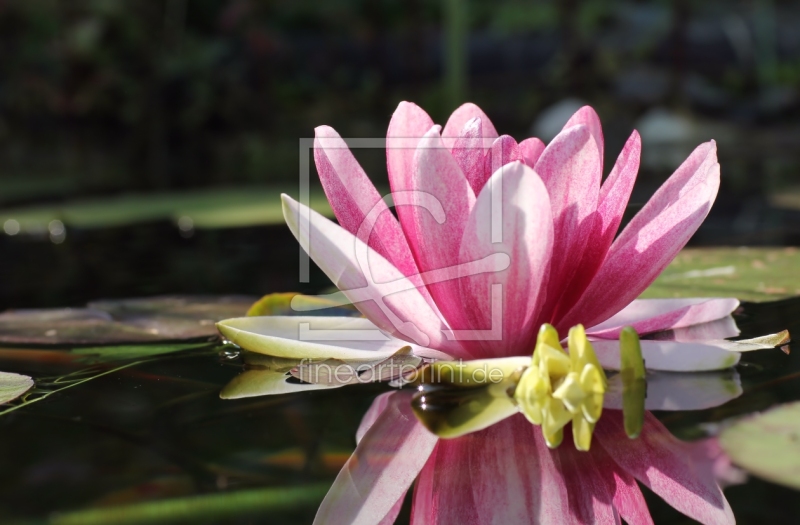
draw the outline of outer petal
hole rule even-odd
[[[621,331],[625,326],[631,326],[641,335],[660,331],[686,327],[713,321],[727,317],[739,306],[739,300],[732,298],[691,298],[689,299],[637,299],[608,320],[587,330],[587,334],[596,337],[611,339],[617,339]]]
[[[584,125],[588,129],[597,148],[600,161],[601,172],[602,170],[604,151],[604,139],[601,124],[599,117],[593,108],[589,106],[582,106],[567,122],[563,128],[565,130],[578,125]]]
[[[579,269],[568,286],[563,290],[554,321],[571,309],[589,285],[603,262],[614,239],[626,208],[635,182],[639,166],[641,142],[638,134],[635,130],[623,148],[610,174],[601,187],[597,209],[594,215],[593,231],[581,261]]]
[[[419,273],[404,234],[397,220],[389,211],[387,206],[376,189],[347,146],[335,130],[327,126],[321,126],[315,129],[314,157],[323,187],[340,225],[363,241],[389,261],[406,276],[413,276]]]
[[[502,339],[478,336],[476,341],[463,341],[463,346],[476,347],[474,354],[494,357],[530,353],[537,329],[534,323],[545,289],[545,276],[549,264],[553,242],[553,233],[549,200],[543,183],[531,169],[520,162],[513,162],[496,171],[481,193],[469,217],[460,249],[459,261],[482,261],[493,264],[487,257],[495,253],[507,254],[508,262],[504,267],[488,268],[486,272],[461,279],[461,299],[457,304],[467,315],[470,327],[479,330],[502,329]],[[493,300],[493,293],[501,293],[500,301]]]
[[[535,170],[545,183],[550,199],[554,225],[553,262],[549,278],[547,303],[544,310],[544,321],[549,321],[562,293],[577,271],[587,245],[591,240],[602,170],[597,148],[587,127],[580,125],[563,131],[549,144],[537,162]]]
[[[395,267],[347,231],[287,196],[283,195],[284,213],[287,223],[301,245],[349,300],[356,304],[360,311],[381,329],[399,338],[448,352],[447,348],[455,352],[450,355],[458,355],[457,345],[446,340],[442,332],[447,327],[416,288],[413,282],[404,277]]]
[[[249,351],[283,358],[306,359],[374,360],[389,357],[405,346],[418,347],[405,341],[387,335],[368,319],[347,317],[295,316],[266,316],[262,317],[247,317],[224,320],[217,325],[220,331],[228,340]]]
[[[647,369],[652,370],[680,372],[694,372],[724,370],[737,364],[740,358],[740,353],[727,349],[725,341],[692,342],[641,340],[642,355]],[[603,368],[610,370],[620,370],[620,356],[619,341],[613,340],[594,340],[592,345]]]
[[[474,524],[563,524],[570,513],[565,481],[559,468],[558,455],[547,449],[539,430],[518,414],[479,432],[451,440],[441,440],[435,452],[420,476],[419,486],[414,495],[413,524],[469,525]]]
[[[413,414],[410,403],[410,391],[394,392],[386,408],[362,438],[355,451],[340,472],[322,503],[315,519],[315,524],[376,524],[392,512],[422,468],[439,439],[426,430]]]
[[[690,341],[698,341],[719,340],[734,337],[741,333],[733,317],[729,315],[711,322],[654,333],[648,338],[659,340]]]
[[[716,160],[716,147],[713,141],[698,147],[684,163],[657,192],[632,220],[613,244],[599,271],[579,301],[557,324],[560,329],[580,323],[590,327],[608,319],[632,301],[656,278],[688,241],[707,215],[716,196],[719,185],[719,165]]]
[[[356,441],[358,445],[363,437],[378,419],[382,413],[386,410],[390,403],[393,395],[397,391],[390,391],[377,396],[373,401],[370,407],[363,417],[357,430],[356,435]]]
[[[469,184],[449,151],[444,146],[437,129],[433,127],[420,142],[415,157],[415,176],[413,184],[420,197],[434,198],[441,206],[444,212],[444,221],[439,221],[430,211],[421,206],[413,206],[414,230],[423,233],[410,243],[419,267],[425,272],[438,269],[455,268],[460,263],[458,250],[469,214],[475,203],[475,196]],[[423,275],[433,298],[452,328],[465,328],[463,309],[459,301],[458,279],[446,279],[435,284],[427,277]]]
[[[478,106],[472,103],[465,103],[454,111],[449,118],[442,133],[444,144],[448,149],[452,149],[459,134],[466,122],[477,117],[481,119],[482,125],[482,136],[487,139],[494,139],[498,137],[498,133],[488,117]]]
[[[616,463],[660,496],[675,509],[704,524],[734,524],[735,520],[729,505],[713,475],[713,461],[700,462],[692,444],[679,441],[648,411],[645,415],[645,424],[640,436],[632,441],[624,435],[621,413],[614,411],[603,415],[595,430],[595,436]]]

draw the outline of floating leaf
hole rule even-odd
[[[778,248],[743,248],[689,248],[682,251],[648,289],[642,294],[642,298],[673,297],[735,297],[741,300],[764,301],[800,295],[800,283],[797,278],[797,269],[800,265],[800,250],[794,247]]]
[[[198,339],[217,339],[219,335],[214,324],[222,319],[244,315],[254,298],[243,296],[163,296],[150,298],[92,302],[85,308],[16,310],[0,314],[0,343],[9,344],[50,345],[106,345],[132,343],[144,343]]]
[[[10,402],[23,394],[33,387],[34,383],[33,379],[28,376],[12,373],[4,372],[0,372],[0,405]]]
[[[97,508],[54,514],[47,522],[54,525],[86,525],[111,523],[118,524],[169,523],[238,521],[254,513],[266,515],[276,511],[312,507],[320,502],[329,488],[329,483],[303,486],[271,487],[214,493],[116,506],[108,508]]]
[[[131,359],[141,359],[169,354],[201,348],[209,348],[209,343],[191,343],[187,344],[170,344],[166,345],[160,344],[107,346],[99,347],[89,347],[74,349],[70,352],[77,355],[86,356],[87,361],[91,363],[117,361]]]
[[[777,483],[800,489],[800,401],[776,407],[760,414],[743,418],[724,429],[720,436],[720,443],[725,451],[735,463],[756,475]]]

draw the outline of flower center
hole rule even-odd
[[[539,333],[531,365],[523,373],[514,391],[513,397],[520,410],[531,423],[541,426],[546,443],[550,448],[555,448],[563,441],[563,427],[571,421],[575,448],[584,451],[589,450],[593,429],[602,412],[603,396],[607,389],[607,379],[582,326],[575,326],[569,331],[568,341],[569,355],[561,347],[558,334],[553,326],[545,323]]]

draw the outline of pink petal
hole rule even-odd
[[[719,185],[719,165],[716,161],[716,147],[713,141],[698,147],[684,163],[664,184],[632,220],[612,245],[602,266],[576,305],[557,323],[560,330],[579,323],[589,326],[594,326],[608,319],[627,305],[651,284],[688,241],[707,215],[716,196]]]
[[[543,141],[537,138],[528,138],[519,143],[519,149],[523,162],[530,167],[533,168],[546,147]]]
[[[414,284],[384,258],[344,229],[288,196],[282,195],[284,216],[288,225],[300,244],[332,281],[359,309],[365,316],[381,329],[398,338],[428,347],[436,348],[455,356],[460,354],[455,342],[447,341],[442,331],[447,329],[446,325],[426,301]],[[444,349],[449,347],[453,352]]]
[[[423,206],[413,206],[412,216],[415,231],[422,232],[420,236],[411,240],[411,246],[419,268],[424,272],[440,269],[453,268],[452,278],[433,283],[428,275],[422,275],[438,307],[452,328],[466,328],[455,269],[460,261],[458,251],[469,214],[475,203],[475,195],[449,150],[444,145],[435,125],[419,143],[415,158],[415,175],[412,186],[418,195],[434,198],[444,212],[442,222]]]
[[[608,339],[617,339],[624,326],[631,326],[641,335],[660,331],[686,327],[721,319],[731,314],[739,306],[739,300],[731,298],[692,298],[688,299],[637,299],[605,322],[587,329],[587,334],[596,337]]]
[[[375,524],[392,512],[424,465],[439,439],[426,430],[413,414],[410,403],[411,391],[394,392],[386,408],[362,438],[355,451],[340,472],[318,510],[314,523],[325,524]]]
[[[393,193],[414,190],[413,182],[414,174],[414,157],[417,146],[422,137],[432,128],[433,122],[426,112],[414,104],[407,102],[401,102],[395,111],[390,122],[387,133],[387,167],[390,186]],[[420,237],[421,233],[416,231],[412,215],[414,211],[414,206],[404,205],[395,202],[398,218],[409,243]]]
[[[615,511],[613,504],[613,498],[616,488],[613,470],[601,470],[595,461],[594,453],[595,444],[589,453],[579,451],[571,444],[572,439],[571,432],[566,428],[563,444],[556,449],[559,457],[559,467],[566,485],[572,521],[576,523],[612,523],[621,524],[619,516]]]
[[[660,496],[673,507],[688,516],[707,525],[716,524],[734,524],[735,520],[729,505],[713,475],[713,460],[700,460],[693,444],[679,441],[648,411],[645,415],[645,423],[639,438],[631,440],[625,435],[620,411],[604,413],[593,434],[616,463]]]
[[[562,131],[546,148],[537,162],[535,170],[544,182],[549,194],[554,225],[553,261],[549,278],[546,304],[543,312],[545,321],[549,321],[561,295],[577,270],[586,247],[590,242],[594,227],[594,215],[597,205],[602,169],[597,147],[587,126],[579,125]]]
[[[357,430],[356,435],[356,442],[359,443],[368,430],[372,427],[375,422],[388,406],[395,391],[390,391],[377,396],[373,401],[370,407],[363,417]]]
[[[508,163],[516,161],[521,161],[522,157],[517,142],[511,137],[507,135],[502,135],[493,142],[491,147],[486,153],[484,161],[484,175],[485,173],[484,183],[495,172]],[[480,185],[482,190],[483,184]],[[480,190],[475,193],[479,193]]]
[[[345,143],[335,130],[327,126],[321,126],[315,129],[314,157],[323,187],[340,225],[363,241],[389,261],[406,276],[412,276],[419,273],[401,227],[386,205],[378,192]]]
[[[579,268],[569,285],[563,290],[557,311],[552,319],[556,320],[571,309],[587,288],[599,269],[607,254],[616,234],[629,200],[636,178],[639,166],[641,142],[638,134],[635,130],[623,148],[610,174],[601,187],[597,209],[594,215],[594,225],[590,240],[583,255]]]
[[[412,524],[464,525],[492,523],[513,524],[563,524],[570,513],[565,481],[558,467],[558,456],[546,447],[539,428],[533,426],[518,414],[479,432],[451,440],[441,440],[435,452],[421,474],[414,496]]]
[[[449,151],[454,147],[456,140],[465,124],[470,120],[477,117],[481,119],[482,127],[482,137],[489,139],[493,139],[498,137],[498,133],[488,117],[479,107],[472,103],[465,103],[454,111],[449,118],[442,133],[443,141]]]
[[[734,337],[741,333],[734,319],[730,315],[711,322],[688,326],[651,334],[650,338],[658,340],[689,341],[719,340]]]
[[[602,170],[604,151],[604,139],[601,124],[599,117],[593,108],[589,106],[584,106],[577,111],[567,122],[563,128],[565,130],[578,125],[584,125],[589,131],[597,148],[600,161],[601,172]]]
[[[598,440],[594,439],[590,451],[591,457],[600,473],[604,473],[603,480],[608,484],[614,506],[626,523],[647,525],[653,523],[646,501],[634,477],[614,462]]]
[[[453,157],[471,186],[475,194],[477,195],[488,177],[484,175],[484,150],[482,134],[482,125],[480,117],[475,117],[467,122],[462,129],[460,134],[457,138],[452,149],[452,153]]]
[[[463,340],[462,345],[476,348],[472,353],[484,357],[527,354],[531,352],[538,327],[533,324],[543,297],[545,279],[553,244],[553,232],[549,200],[543,183],[533,170],[520,162],[514,162],[499,169],[484,187],[468,219],[458,257],[461,262],[484,261],[477,266],[485,271],[461,279],[461,299],[456,303],[467,317],[471,328],[488,331],[495,325],[502,330],[502,338],[475,335],[475,340]],[[496,261],[487,259],[492,254],[506,254],[507,258],[505,266],[497,268]],[[493,304],[493,287],[499,284],[501,296],[500,305]]]

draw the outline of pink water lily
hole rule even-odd
[[[736,522],[717,479],[729,477],[714,438],[688,444],[677,439],[653,416],[646,412],[644,429],[639,439],[631,440],[625,435],[620,411],[608,411],[595,427],[596,439],[589,452],[578,452],[570,445],[548,450],[540,433],[519,414],[474,434],[450,440],[434,437],[415,418],[410,409],[409,392],[389,392],[377,398],[363,420],[357,434],[358,445],[320,507],[315,523],[336,524],[393,524],[406,493],[415,479],[411,521],[412,525],[508,523],[522,524],[615,523],[645,524],[653,522],[637,481],[661,496],[668,504],[703,524],[730,524]]]
[[[635,130],[602,184],[604,143],[599,118],[589,106],[578,111],[548,146],[533,137],[518,143],[510,136],[499,136],[483,111],[469,103],[455,111],[442,130],[418,106],[403,101],[393,115],[387,135],[387,166],[397,218],[393,215],[341,137],[329,126],[316,129],[314,156],[320,178],[339,225],[284,195],[284,214],[288,225],[309,255],[366,318],[284,317],[234,319],[219,324],[222,334],[246,349],[286,357],[369,361],[386,357],[407,345],[420,357],[469,359],[530,355],[541,323],[551,323],[562,333],[575,324],[584,324],[604,368],[619,368],[617,337],[624,326],[633,326],[639,334],[671,332],[672,336],[649,341],[641,347],[648,368],[667,370],[712,370],[732,367],[740,356],[722,345],[681,335],[684,331],[719,334],[719,340],[739,333],[734,325],[723,322],[739,304],[735,299],[637,299],[685,245],[706,216],[718,192],[719,172],[714,141],[699,146],[617,236],[617,232],[637,175],[641,145]],[[431,434],[414,418],[404,392],[380,396],[362,422],[357,450],[338,477],[317,515],[317,523],[392,523],[408,488],[416,478],[413,523],[523,523],[652,522],[634,478],[652,488],[677,509],[705,523],[733,523],[729,508],[715,480],[704,469],[694,469],[689,446],[678,443],[649,415],[640,441],[628,441],[613,413],[596,424],[597,450],[579,454],[571,445],[548,451],[539,433],[518,414],[473,435],[444,441]]]
[[[614,239],[638,172],[641,139],[634,130],[602,185],[604,141],[598,116],[590,106],[579,110],[547,147],[535,137],[518,143],[508,135],[500,136],[484,113],[472,103],[455,110],[442,131],[419,106],[402,101],[392,117],[387,136],[387,166],[397,213],[396,219],[343,140],[330,126],[317,127],[314,155],[320,177],[339,226],[287,196],[283,196],[286,222],[307,252],[349,300],[353,301],[379,335],[373,345],[377,358],[410,343],[415,353],[428,357],[477,358],[530,355],[539,325],[548,321],[562,333],[581,322],[592,339],[616,340],[622,326],[631,325],[642,335],[705,323],[726,317],[739,305],[735,299],[636,299],[685,245],[708,213],[720,184],[715,142],[701,144]],[[298,336],[298,322],[320,327],[320,333],[340,321],[328,318],[278,318],[262,324],[253,320],[227,321],[219,327],[228,338],[249,349],[281,347],[282,357],[309,357],[309,353],[336,358],[364,359],[369,345],[362,339],[355,354],[349,342],[316,335],[313,342]],[[730,367],[738,361],[738,355],[710,344],[676,341],[668,344],[649,343],[644,355],[646,362],[665,363],[668,370],[705,370]],[[669,359],[650,359],[661,352],[671,353]]]

